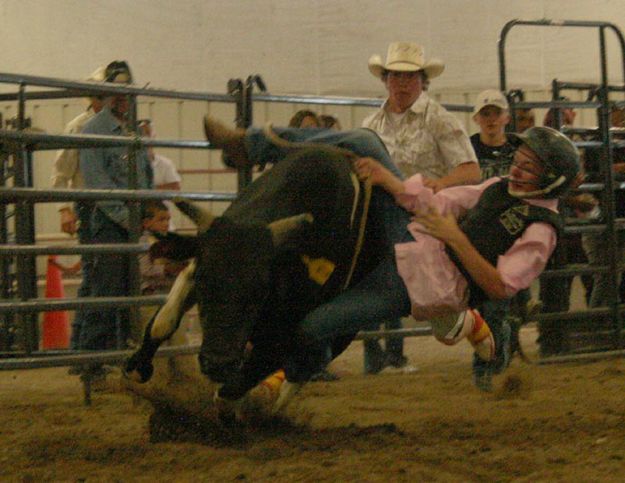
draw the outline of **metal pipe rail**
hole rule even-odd
[[[47,134],[28,131],[17,131],[0,129],[0,139],[23,143],[25,149],[34,150],[54,150],[68,148],[107,147],[131,147],[137,149],[148,147],[165,147],[183,149],[214,149],[208,141],[185,140],[160,140],[146,137],[132,136],[119,136],[76,134]]]
[[[129,95],[186,100],[206,101],[234,103],[233,97],[227,94],[215,94],[199,92],[171,90],[155,88],[141,87],[115,83],[83,81],[72,81],[56,78],[20,74],[0,73],[0,83],[46,87],[62,89],[67,93],[67,97],[75,97],[78,93],[80,98],[85,95]],[[0,94],[0,100],[17,100],[21,97],[17,94]],[[35,93],[31,93],[28,99],[35,99]],[[24,98],[28,95],[24,93],[22,97]]]
[[[110,190],[100,189],[80,190],[58,189],[54,190],[30,188],[0,188],[0,203],[13,203],[19,200],[42,202],[77,201],[90,201],[103,199],[133,201],[156,199],[168,200],[179,198],[196,201],[233,201],[238,194],[230,192],[190,192],[147,190]]]
[[[561,20],[546,19],[534,20],[527,20],[515,19],[506,23],[501,32],[498,44],[498,55],[500,70],[500,90],[506,92],[506,78],[505,47],[505,43],[507,36],[512,28],[516,26],[571,27],[591,28],[608,29],[612,30],[619,40],[622,48],[625,47],[625,40],[622,35],[619,28],[615,24],[607,22],[597,21]],[[625,78],[625,58],[623,58],[623,70]],[[602,85],[606,85],[605,81]]]
[[[575,82],[565,81],[558,81],[558,85],[560,89],[569,90],[589,90],[589,91],[598,89],[602,85],[594,83]],[[608,90],[618,92],[625,91],[625,85],[607,85]]]
[[[148,305],[162,305],[166,299],[166,295],[151,295],[147,296],[109,297],[89,297],[58,299],[40,299],[36,298],[25,301],[0,302],[0,314],[31,313],[46,311],[56,311],[71,310],[89,308],[113,308],[132,307]]]
[[[133,350],[118,350],[116,351],[96,351],[92,352],[76,351],[67,351],[66,353],[33,357],[23,357],[8,359],[0,359],[0,370],[14,370],[33,369],[81,365],[94,362],[112,364],[122,364],[133,354]],[[402,337],[417,336],[427,336],[432,334],[431,327],[419,327],[421,328],[403,329],[392,331],[362,331],[356,335],[355,340],[367,340],[390,336]],[[200,347],[198,343],[193,345],[160,347],[156,353],[156,357],[166,357],[186,355],[193,355],[199,353]]]
[[[41,355],[37,357],[23,357],[8,359],[0,359],[0,370],[14,370],[33,369],[84,365],[90,363],[116,364],[119,365],[123,363],[133,354],[133,350],[117,350],[113,351],[67,351],[67,354]],[[167,357],[183,355],[193,355],[199,353],[200,345],[196,344],[192,345],[160,347],[154,357]]]
[[[515,108],[527,109],[532,108],[554,108],[558,109],[571,108],[598,108],[602,106],[601,102],[593,101],[521,101],[513,103]]]
[[[102,244],[74,245],[70,246],[64,245],[0,245],[0,257],[4,256],[25,255],[63,255],[86,254],[100,253],[107,254],[139,254],[147,252],[149,248],[149,244],[145,243],[133,244],[135,243],[122,243],[118,244]]]
[[[345,97],[329,97],[302,95],[282,95],[260,94],[253,94],[251,100],[262,102],[293,103],[305,104],[328,105],[360,106],[367,107],[379,107],[383,104],[385,99],[371,98]],[[447,110],[458,112],[472,112],[473,107],[459,104],[442,104]]]

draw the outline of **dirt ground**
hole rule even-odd
[[[356,341],[330,368],[341,376],[341,381],[309,383],[287,409],[288,422],[239,430],[236,438],[159,442],[151,442],[149,427],[151,405],[115,389],[94,394],[92,407],[83,406],[80,382],[63,368],[0,373],[0,481],[161,481],[368,481],[624,481],[625,466],[625,361],[621,358],[597,362],[531,366],[515,360],[509,372],[498,378],[494,394],[481,393],[472,386],[469,346],[447,348],[428,337],[406,339],[406,353],[419,370],[411,374],[385,373],[375,376],[362,376],[362,344]],[[536,335],[530,327],[521,333],[530,352]]]

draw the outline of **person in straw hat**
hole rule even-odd
[[[425,60],[423,47],[411,42],[395,42],[390,44],[385,63],[378,54],[371,57],[368,64],[371,73],[383,81],[389,95],[380,109],[364,120],[363,126],[373,130],[382,138],[393,159],[405,176],[421,174],[427,179],[426,184],[435,191],[452,186],[477,183],[480,179],[479,167],[468,136],[458,120],[439,104],[428,97],[423,88],[427,81],[440,75],[444,69],[444,64],[438,60]]]
[[[443,188],[480,182],[480,172],[475,154],[468,136],[458,120],[438,103],[430,99],[426,92],[430,79],[440,76],[446,66],[439,60],[425,60],[423,47],[411,42],[393,42],[389,46],[385,63],[379,55],[372,55],[368,63],[369,70],[376,77],[382,80],[388,92],[388,97],[380,109],[364,120],[363,126],[376,132],[384,142],[393,160],[406,178],[418,173],[424,176],[425,184],[436,192]],[[377,373],[386,366],[402,367],[406,365],[406,359],[403,355],[403,339],[387,340],[387,350],[385,354],[376,340],[370,340],[365,342],[365,373]],[[401,320],[385,322],[387,330],[401,327]]]

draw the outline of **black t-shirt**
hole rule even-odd
[[[504,176],[508,174],[510,166],[512,162],[516,148],[508,141],[504,144],[500,146],[488,146],[482,143],[480,139],[480,133],[476,133],[470,137],[471,142],[475,151],[480,167],[483,180],[496,176]]]

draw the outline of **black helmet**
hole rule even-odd
[[[520,134],[509,134],[519,145],[524,144],[536,154],[542,163],[544,169],[539,179],[539,189],[531,193],[527,193],[524,197],[556,198],[561,196],[570,189],[580,170],[580,160],[578,151],[574,144],[562,133],[549,127],[533,127]]]

